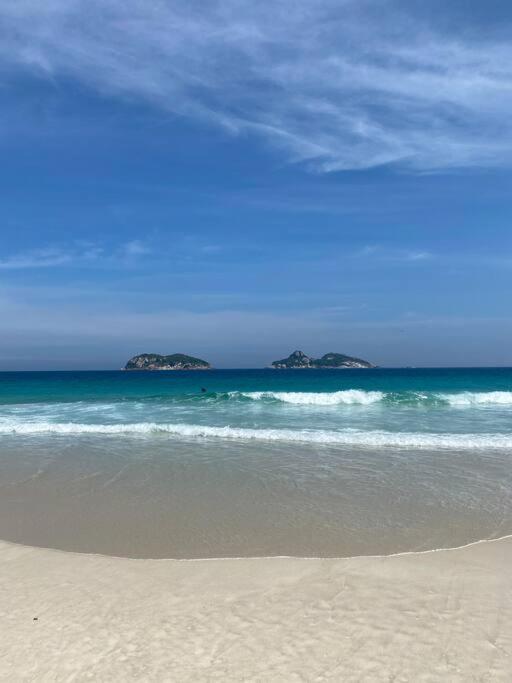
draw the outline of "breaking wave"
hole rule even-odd
[[[472,407],[476,408],[494,406],[503,408],[512,407],[512,391],[501,391],[448,393],[428,391],[408,391],[388,392],[380,390],[347,389],[331,392],[312,392],[272,391],[268,390],[192,393],[147,396],[134,398],[124,397],[105,403],[102,396],[95,400],[57,402],[49,401],[42,403],[32,402],[7,405],[8,410],[26,407],[32,410],[64,410],[75,408],[93,413],[103,410],[117,410],[124,406],[148,406],[157,405],[163,407],[167,405],[177,406],[210,405],[227,403],[262,402],[267,404],[321,407],[338,406],[369,406],[381,404],[391,406],[395,405],[433,407]]]
[[[302,405],[316,405],[323,406],[345,404],[349,405],[353,404],[368,405],[380,401],[384,398],[385,394],[379,391],[367,391],[355,389],[327,393],[325,392],[320,393],[308,392],[282,392],[266,391],[244,392],[234,392],[230,395],[237,395],[254,400],[269,399],[291,404]]]
[[[469,392],[451,393],[427,392],[416,392],[412,391],[400,392],[367,391],[359,389],[351,389],[332,392],[278,392],[272,391],[230,392],[226,395],[232,399],[247,399],[256,401],[277,402],[298,405],[325,406],[346,405],[370,405],[382,402],[389,404],[430,405],[437,406],[447,405],[453,407],[474,406],[512,406],[512,391]],[[218,399],[223,395],[217,395]]]
[[[508,391],[493,391],[489,392],[464,392],[453,394],[441,394],[440,397],[449,404],[453,406],[475,406],[498,405],[512,405],[512,392]]]
[[[151,435],[163,434],[179,438],[214,438],[231,440],[260,441],[370,447],[411,447],[416,448],[481,449],[512,448],[512,434],[458,434],[370,431],[348,429],[340,431],[328,430],[318,430],[264,429],[206,426],[190,424],[163,424],[147,422],[126,424],[92,424],[37,422],[18,422],[12,421],[0,424],[0,434],[15,434],[30,435],[45,434],[68,435]]]

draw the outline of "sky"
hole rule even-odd
[[[512,7],[500,1],[294,0],[250,1],[100,0],[2,0],[0,12],[0,370],[117,369],[138,352],[186,353],[207,359],[217,367],[262,367],[298,348],[315,357],[333,351],[359,356],[383,366],[512,365]]]

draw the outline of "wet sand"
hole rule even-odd
[[[348,557],[456,547],[485,538],[497,538],[512,533],[512,472],[509,453],[433,452],[428,451],[347,449],[293,445],[217,443],[206,441],[174,442],[167,440],[74,438],[72,443],[60,438],[23,440],[15,435],[4,439],[0,455],[0,538],[12,542],[69,551],[137,558],[182,558],[286,556],[303,557]]]
[[[0,679],[12,681],[138,680],[221,681],[509,681],[512,675],[512,541],[511,537],[458,549],[387,557],[336,559],[138,560],[78,554],[0,543],[0,612],[2,624]]]

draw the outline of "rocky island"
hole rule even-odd
[[[140,370],[163,371],[190,370],[206,370],[211,369],[211,365],[207,362],[201,359],[179,353],[167,355],[144,353],[135,356],[128,361],[123,369],[128,370]]]
[[[297,350],[284,359],[275,361],[271,364],[274,369],[336,369],[359,368],[372,368],[376,367],[368,361],[338,353],[328,353],[318,359],[310,358],[301,351]]]

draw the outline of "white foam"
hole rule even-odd
[[[318,392],[277,392],[271,391],[241,392],[236,394],[255,400],[268,399],[272,399],[291,404],[304,405],[316,405],[323,406],[344,404],[349,405],[353,404],[368,405],[380,401],[384,398],[385,394],[379,391],[368,391],[353,389],[328,393]]]
[[[474,406],[497,405],[512,405],[512,392],[508,391],[492,391],[490,392],[464,392],[453,394],[438,394],[438,397],[453,406]]]
[[[505,448],[512,449],[512,434],[461,434],[389,432],[385,431],[363,431],[351,429],[337,431],[321,430],[262,429],[208,426],[189,424],[142,423],[120,424],[95,424],[3,421],[0,425],[0,434],[34,435],[39,434],[80,435],[139,435],[166,434],[178,438],[216,438],[232,440],[261,441],[373,447],[395,447],[473,449]]]

